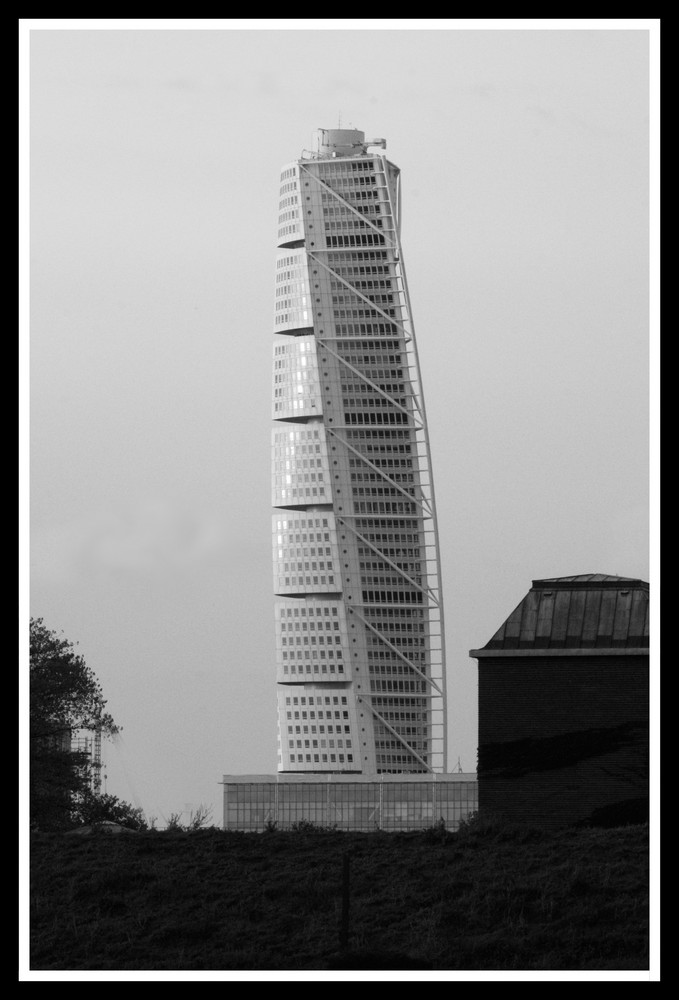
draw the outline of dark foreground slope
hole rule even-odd
[[[240,834],[213,830],[74,837],[33,833],[31,841],[31,970],[322,970],[345,969],[515,970],[644,970],[648,968],[648,828],[644,826],[563,831],[556,833],[472,826],[459,833],[359,834],[319,831]],[[349,853],[348,943],[340,948],[343,906],[343,857]]]

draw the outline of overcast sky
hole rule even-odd
[[[220,823],[222,774],[276,772],[276,700],[270,526],[271,362],[279,172],[309,146],[315,128],[354,127],[387,140],[386,156],[402,169],[403,244],[428,416],[440,530],[448,658],[450,767],[476,770],[477,664],[468,652],[485,644],[538,578],[601,572],[649,579],[649,144],[649,33],[645,30],[488,30],[404,26],[239,30],[144,30],[132,20],[129,30],[32,30],[30,40],[31,614],[74,641],[97,677],[123,735],[105,750],[106,790],[159,818],[205,804]]]

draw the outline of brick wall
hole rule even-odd
[[[489,817],[545,826],[566,825],[581,821],[615,821],[615,817],[642,816],[648,794],[648,656],[606,656],[485,657],[479,661],[479,811]]]

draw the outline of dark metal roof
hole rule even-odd
[[[649,588],[647,583],[638,579],[600,574],[584,574],[580,575],[532,581],[533,588],[541,588],[550,587],[561,589],[589,588],[595,585],[602,588],[616,588],[626,584]]]
[[[597,574],[585,574],[576,576],[534,580],[530,591],[486,645],[484,650],[537,649],[596,649],[649,648],[649,583],[638,579]]]

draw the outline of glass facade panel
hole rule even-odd
[[[304,417],[317,416],[321,411],[320,387],[316,351],[316,344],[313,337],[290,337],[288,343],[274,345],[273,372],[273,419],[295,420]]]
[[[369,832],[378,829],[395,831],[425,829],[443,820],[447,829],[456,830],[461,820],[477,810],[478,786],[476,780],[403,782],[322,780],[318,782],[280,782],[263,780],[256,782],[230,782],[227,775],[224,781],[224,829],[262,832],[269,823],[275,823],[278,829],[288,829],[301,821],[346,830]]]
[[[274,325],[276,333],[306,328],[313,324],[306,252],[302,249],[289,249],[284,253],[280,253],[277,258],[276,267],[276,293]],[[298,235],[301,231],[301,223],[297,222],[294,227],[294,233]]]

